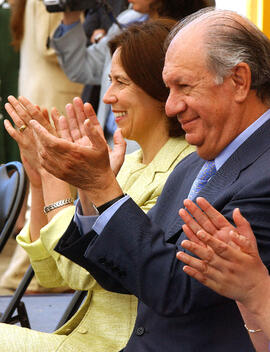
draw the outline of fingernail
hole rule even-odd
[[[203,239],[207,238],[206,237],[205,233],[201,230],[200,229],[197,233],[197,236]]]

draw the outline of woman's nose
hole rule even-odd
[[[109,87],[104,96],[103,97],[103,102],[106,104],[112,104],[117,102],[117,98],[115,94],[113,93],[112,88],[113,87]]]

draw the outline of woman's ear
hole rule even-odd
[[[250,68],[248,64],[244,62],[241,62],[234,67],[231,76],[233,84],[235,88],[235,101],[239,103],[242,103],[246,99],[248,94],[250,90],[251,82],[251,72]]]

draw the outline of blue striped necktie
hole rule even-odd
[[[196,178],[193,183],[188,196],[188,199],[194,200],[196,198],[198,194],[203,188],[207,183],[212,176],[216,173],[216,169],[214,160],[209,161],[205,162]]]

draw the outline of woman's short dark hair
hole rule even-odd
[[[164,110],[165,105],[169,92],[164,83],[162,77],[162,73],[165,57],[164,42],[170,31],[176,23],[173,19],[158,19],[142,23],[131,25],[120,34],[112,39],[109,44],[112,55],[117,48],[121,48],[120,57],[121,64],[126,73],[132,81],[150,96],[155,99],[161,102]],[[170,136],[179,136],[184,134],[179,123],[176,118],[168,118]]]
[[[180,20],[189,15],[203,8],[210,6],[215,6],[215,0],[157,0],[151,5],[158,12],[159,16],[164,17],[168,17],[173,18],[177,20]]]

